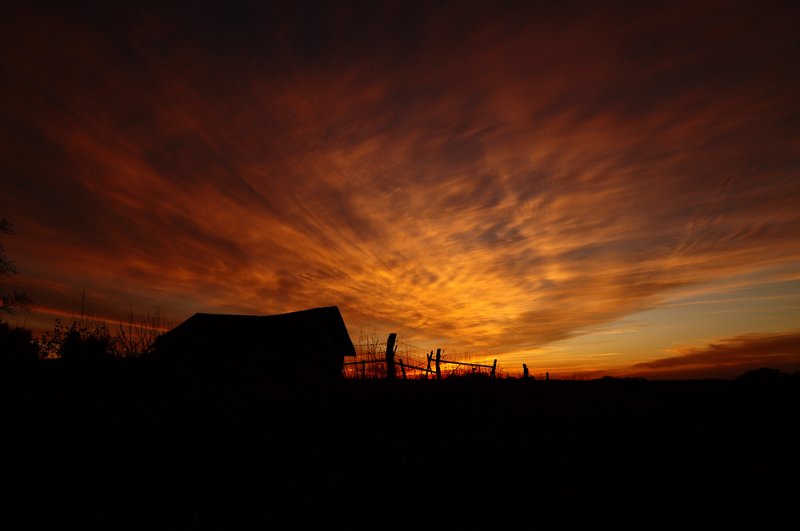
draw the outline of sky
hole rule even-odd
[[[339,306],[354,343],[396,332],[410,355],[442,347],[447,358],[497,364],[501,374],[517,375],[525,363],[533,376],[563,377],[727,378],[761,366],[800,371],[800,40],[797,2],[691,2],[130,2],[21,2],[5,8],[0,35],[0,215],[15,227],[1,242],[20,274],[1,280],[3,290],[25,290],[34,302],[31,312],[14,318],[39,333],[74,317],[80,308],[109,323],[154,313],[174,325],[196,312],[272,314],[330,305]]]

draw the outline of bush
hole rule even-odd
[[[74,321],[68,329],[60,320],[56,320],[53,332],[44,336],[42,343],[42,349],[48,357],[60,357],[67,363],[79,365],[96,364],[105,360],[113,358],[113,339],[105,324],[80,324]]]
[[[15,367],[29,365],[35,363],[39,357],[39,349],[38,344],[34,341],[31,330],[17,326],[13,327],[4,322],[0,322],[0,364],[7,367],[11,366]]]

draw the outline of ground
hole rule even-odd
[[[172,529],[327,528],[337,527],[385,529],[511,528],[526,522],[549,522],[572,528],[580,523],[628,522],[647,529],[692,518],[699,528],[727,527],[748,518],[779,521],[795,505],[799,464],[797,424],[800,389],[796,379],[770,382],[700,381],[653,382],[618,380],[584,382],[469,379],[448,381],[348,381],[321,388],[299,390],[288,386],[267,385],[252,375],[201,376],[166,372],[134,363],[90,371],[53,365],[4,375],[5,470],[7,517],[20,517],[34,528]]]

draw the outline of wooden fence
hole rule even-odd
[[[491,379],[496,377],[497,360],[495,359],[492,365],[480,364],[467,362],[442,359],[442,353],[440,348],[436,349],[435,357],[433,351],[426,354],[427,362],[425,367],[418,366],[403,360],[397,356],[396,333],[391,333],[387,339],[386,354],[384,359],[359,360],[344,363],[345,366],[361,366],[361,378],[366,378],[367,372],[366,368],[367,364],[385,364],[385,378],[389,380],[397,379],[397,369],[399,368],[401,377],[407,380],[409,376],[409,372],[418,371],[423,373],[422,377],[427,379],[434,375],[436,379],[442,379],[442,365],[449,365],[470,367],[475,371],[487,370]]]

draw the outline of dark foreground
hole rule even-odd
[[[86,372],[53,365],[3,377],[3,518],[16,524],[6,529],[326,529],[585,528],[604,527],[705,529],[720,528],[790,529],[796,525],[800,448],[797,380],[748,384],[730,381],[686,381],[682,382],[477,380],[372,382],[351,381],[303,392],[287,387],[267,386],[254,377],[168,375],[151,368],[133,364]]]

